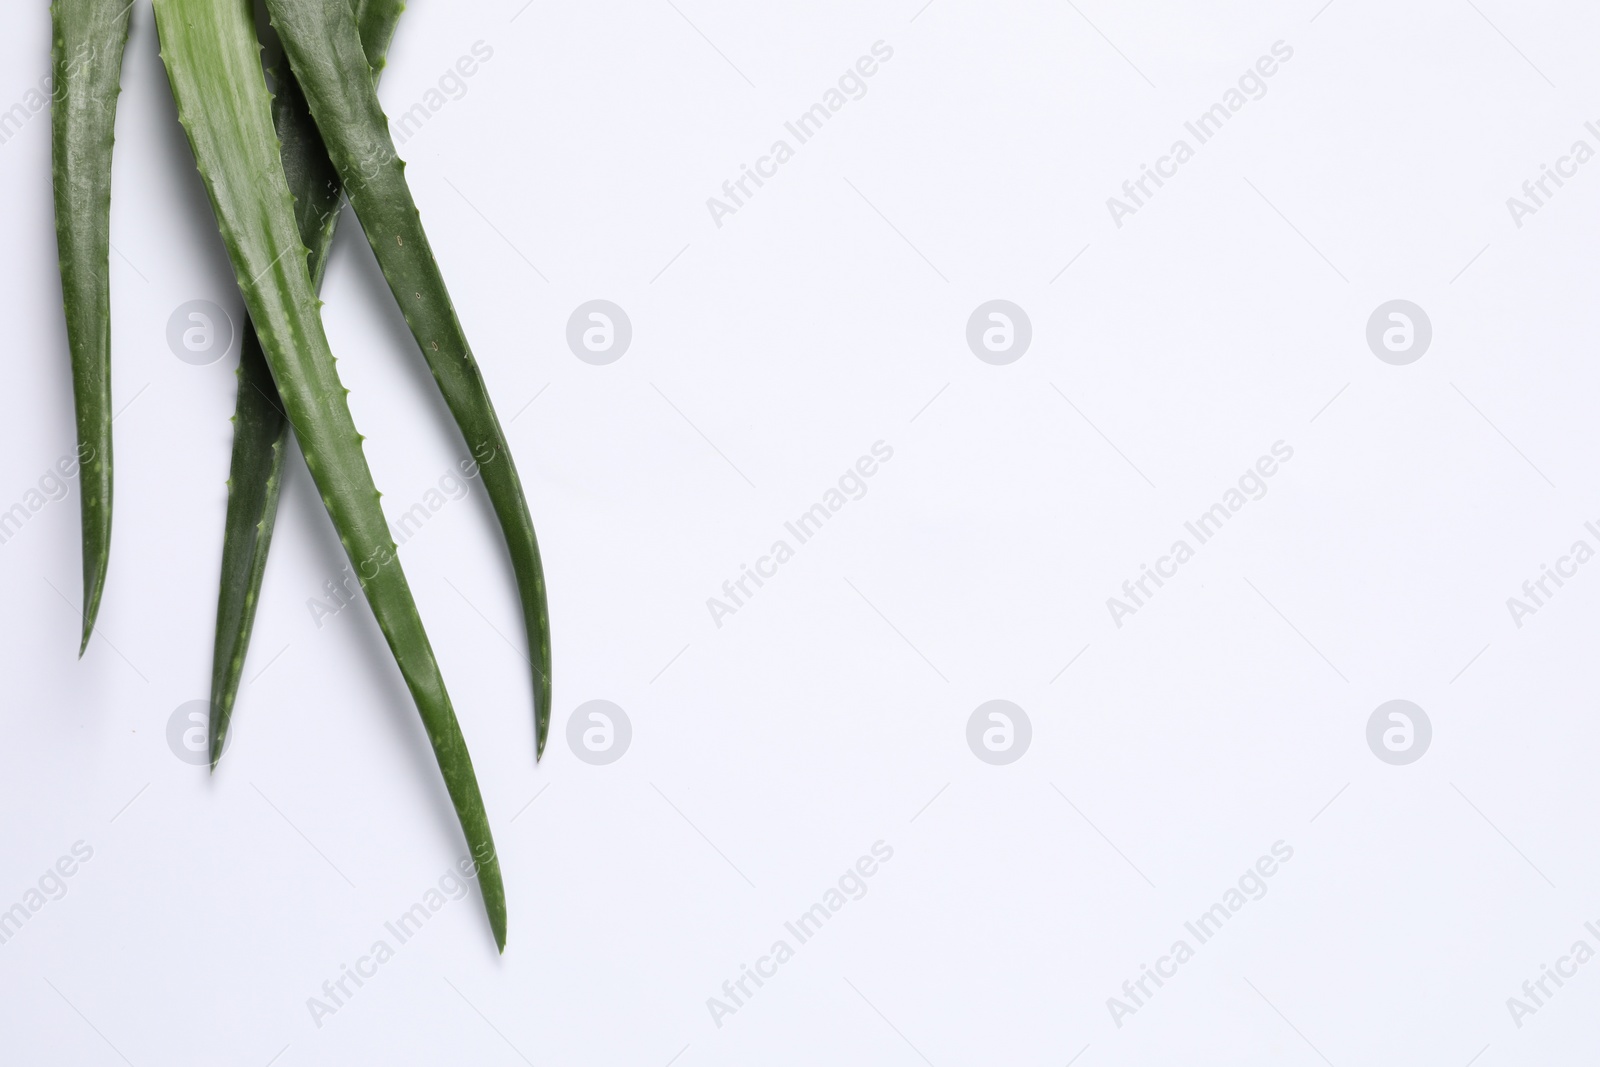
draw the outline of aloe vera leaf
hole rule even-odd
[[[210,716],[211,765],[214,770],[222,753],[244,666],[272,535],[290,429],[253,325],[247,321],[242,334],[230,474],[213,661]],[[278,70],[272,113],[301,238],[310,251],[308,266],[315,287],[319,287],[337,221],[342,190],[302,94],[285,60]],[[399,0],[357,0],[356,9],[367,60],[377,77],[404,3]]]
[[[548,734],[551,696],[549,620],[544,576],[532,520],[509,446],[433,255],[371,79],[351,76],[361,66],[361,45],[355,18],[347,5],[319,0],[267,0],[267,9],[353,207],[389,285],[478,466],[505,537],[518,586],[527,638],[534,691],[536,758],[541,757]]]
[[[214,771],[221,756],[244,665],[275,521],[289,430],[265,356],[253,327],[247,324],[241,338],[236,407],[232,420],[234,435],[230,465],[220,585],[213,655],[210,712],[211,766]]]
[[[122,62],[129,30],[131,0],[58,0],[52,6],[52,171],[59,262],[72,374],[80,472],[83,587],[83,627],[79,655],[87,648],[99,609],[108,566],[112,515],[112,412],[110,362],[109,233],[114,128]]]
[[[177,107],[240,288],[305,460],[420,714],[479,873],[480,886],[497,946],[504,950],[506,922],[504,886],[484,806],[466,745],[399,561],[322,324],[271,117],[270,104],[248,0],[154,0],[163,59]]]

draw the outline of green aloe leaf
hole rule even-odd
[[[213,658],[210,718],[211,764],[214,769],[221,756],[244,665],[275,520],[285,452],[290,429],[253,325],[247,321],[242,337],[219,598]],[[339,214],[342,189],[302,93],[286,61],[277,69],[277,89],[272,102],[273,122],[281,143],[280,154],[294,203],[300,237],[310,250],[308,266],[315,286],[319,287]],[[355,7],[366,57],[376,79],[405,3],[399,0],[357,0]]]
[[[58,0],[52,6],[52,165],[58,252],[72,372],[80,467],[84,622],[79,655],[87,648],[100,605],[108,565],[112,514],[112,420],[110,363],[109,232],[114,128],[122,62],[128,35],[131,0]]]
[[[271,117],[271,109],[248,0],[154,0],[164,62],[178,110],[249,313],[310,472],[419,711],[479,873],[480,886],[497,946],[504,950],[506,924],[504,887],[485,809],[467,748],[399,561],[324,330]]]
[[[242,335],[228,487],[220,586],[213,654],[209,731],[213,771],[220,760],[243,669],[276,517],[289,429],[258,335],[248,322]]]
[[[360,68],[362,49],[356,18],[347,5],[326,0],[267,0],[267,7],[332,160],[389,285],[480,470],[507,543],[520,593],[535,695],[536,758],[542,754],[548,734],[551,698],[549,621],[544,576],[533,525],[514,460],[432,252],[372,81],[348,76]]]

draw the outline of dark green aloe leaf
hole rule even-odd
[[[348,75],[361,67],[362,48],[355,17],[346,4],[317,0],[267,0],[268,11],[350,200],[389,285],[480,470],[508,546],[523,609],[535,693],[536,758],[541,755],[548,735],[551,693],[549,620],[543,571],[531,517],[510,449],[433,255],[372,81]]]
[[[210,718],[211,764],[214,769],[222,753],[243,669],[273,531],[289,428],[255,329],[248,321],[242,336],[219,598],[213,658]],[[310,250],[308,266],[314,285],[319,287],[337,221],[342,189],[303,96],[286,61],[277,72],[277,91],[272,101],[273,118],[302,241]],[[369,64],[376,78],[404,5],[400,0],[358,0],[355,7]]]
[[[241,339],[236,410],[232,418],[234,435],[229,474],[220,588],[214,646],[210,709],[211,766],[214,771],[220,759],[244,665],[275,521],[289,427],[255,328],[247,323]]]
[[[87,647],[100,605],[108,564],[112,515],[112,418],[110,359],[109,238],[113,143],[120,74],[128,34],[131,0],[58,0],[52,6],[52,165],[58,252],[72,372],[80,467],[83,587],[83,627],[79,656]]]
[[[178,110],[250,316],[310,472],[420,714],[479,873],[480,886],[496,943],[503,951],[506,929],[505,896],[498,859],[471,759],[397,555],[323,327],[277,139],[248,0],[154,0],[164,62]]]

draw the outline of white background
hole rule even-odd
[[[465,850],[416,714],[364,605],[315,625],[306,605],[343,561],[300,459],[291,462],[230,750],[215,777],[174,757],[165,736],[174,709],[207,695],[236,357],[192,367],[167,349],[166,320],[186,300],[240,304],[161,71],[149,4],[139,0],[122,80],[112,225],[116,434],[115,533],[99,634],[80,663],[77,486],[0,547],[2,909],[81,839],[94,855],[0,952],[0,1047],[7,1062],[82,1064],[962,1064],[1543,1064],[1572,1062],[1596,1041],[1600,964],[1589,964],[1517,1027],[1505,1002],[1600,920],[1594,779],[1600,565],[1585,568],[1519,629],[1505,603],[1597,520],[1600,164],[1591,164],[1518,229],[1505,202],[1600,119],[1600,18],[1582,5],[1475,0],[1147,3],[875,2],[416,3],[401,20],[381,94],[392,115],[409,108],[480,39],[494,56],[402,149],[426,225],[502,416],[507,422],[542,542],[554,625],[556,717],[545,762],[533,765],[529,689],[510,569],[481,486],[431,519],[401,552],[472,750],[505,869],[511,937],[497,958],[477,894],[447,906],[320,1028],[306,1006]],[[0,398],[0,509],[17,502],[75,442],[50,203],[47,112],[0,148],[7,384]],[[415,503],[464,452],[351,217],[344,219],[327,277],[325,321],[390,516]],[[1280,439],[1295,456],[1138,614],[1115,627],[1105,602]],[[705,605],[879,439],[895,457],[747,606],[716,628]],[[1105,204],[1280,39],[1294,56],[1145,208],[1115,227]],[[894,57],[745,207],[716,227],[704,204],[881,39]],[[895,850],[868,888],[720,1027],[706,1005],[879,839]],[[1107,1004],[1280,839],[1294,858],[1142,1008],[1116,1025]],[[0,17],[0,107],[21,99],[49,70],[46,7],[12,3]],[[595,297],[627,309],[635,340],[618,363],[591,367],[566,348],[567,316]],[[609,767],[580,763],[564,737],[573,708],[602,697],[627,709],[633,746]],[[967,316],[994,297],[1027,310],[1033,346],[1009,367],[981,363],[965,344]],[[1409,367],[1380,363],[1364,340],[1368,315],[1401,297],[1432,318],[1433,346]],[[1419,703],[1435,731],[1420,761],[1388,766],[1366,746],[1367,717],[1390,698]],[[994,768],[967,748],[967,717],[995,697],[1025,708],[1034,733],[1023,759]]]

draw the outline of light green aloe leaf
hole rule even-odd
[[[549,619],[544,575],[531,516],[508,443],[432,252],[372,81],[352,74],[360,69],[362,48],[355,15],[346,4],[317,0],[267,0],[268,11],[348,196],[387,281],[477,465],[505,537],[520,594],[534,688],[536,758],[542,754],[548,734],[551,696]]]
[[[242,334],[220,586],[213,656],[209,737],[213,770],[221,757],[245,662],[274,525],[290,428],[253,324],[247,322]],[[319,287],[339,215],[342,189],[300,89],[286,61],[278,67],[272,114],[301,239],[311,251],[308,266],[314,285]],[[400,0],[356,0],[355,9],[367,60],[376,79],[404,5]]]
[[[503,951],[506,925],[504,888],[487,816],[467,748],[399,561],[324,330],[271,117],[271,108],[248,0],[154,0],[164,62],[178,110],[240,288],[283,403],[315,483],[419,711],[479,873],[479,882],[496,943]],[[354,75],[369,80],[365,65]]]

